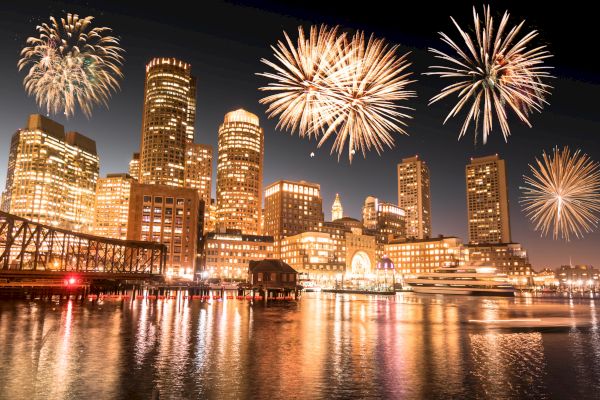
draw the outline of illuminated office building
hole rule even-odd
[[[431,210],[430,187],[430,176],[429,169],[426,163],[417,156],[403,159],[397,166],[398,188],[398,206],[406,212],[406,236],[419,239],[430,237],[432,233],[431,228]]]
[[[260,234],[260,227],[262,200],[262,179],[264,140],[263,130],[259,125],[259,117],[242,109],[239,109],[225,114],[224,123],[219,127],[218,139],[217,188],[217,229],[222,230],[234,229],[240,230],[242,234],[255,235]]]
[[[343,217],[343,208],[342,206],[340,197],[338,193],[336,193],[336,196],[333,204],[331,210],[331,216],[332,214],[331,220],[333,221],[344,218]]]
[[[129,163],[129,174],[134,180],[139,181],[140,169],[140,153],[136,152],[137,153],[133,153],[132,158]]]
[[[277,249],[283,237],[295,235],[302,232],[315,231],[324,220],[320,190],[320,185],[303,181],[280,180],[266,187],[264,201],[264,233],[274,237]]]
[[[184,169],[186,144],[193,141],[194,137],[196,82],[195,78],[191,76],[191,65],[173,58],[155,58],[146,65],[140,162],[140,182],[144,184],[156,184],[180,187],[184,186]]]
[[[209,221],[209,206],[211,201],[212,179],[212,167],[213,155],[212,146],[203,144],[197,144],[189,142],[186,147],[184,175],[184,187],[196,189],[201,199],[205,205],[205,214],[204,219],[206,228]]]
[[[518,243],[484,243],[482,244],[468,244],[464,246],[463,255],[463,261],[468,265],[479,265],[496,267],[498,273],[507,274],[510,278],[529,277],[534,275],[526,250]]]
[[[127,239],[127,230],[130,198],[131,194],[131,188],[135,181],[130,175],[124,174],[108,174],[106,178],[99,178],[97,183],[95,208],[94,233],[96,235],[124,240]]]
[[[210,232],[205,235],[203,242],[202,271],[204,277],[243,280],[247,278],[248,269],[250,261],[256,261],[274,258],[274,245],[272,236],[247,235],[243,234],[238,230],[229,230],[222,232]]]
[[[507,180],[505,162],[496,155],[477,158],[472,158],[470,163],[466,167],[466,183],[468,222],[468,237],[470,243],[511,243]]]
[[[196,266],[196,257],[200,248],[200,242],[203,232],[202,227],[203,203],[199,198],[198,193],[195,189],[183,188],[177,188],[161,185],[133,184],[131,192],[128,220],[128,230],[127,239],[158,242],[167,245],[166,266],[166,272],[168,276],[182,277],[192,279]]]
[[[457,266],[461,262],[462,252],[462,243],[460,238],[439,236],[435,238],[421,239],[406,239],[400,240],[384,245],[384,253],[391,259],[395,266],[397,272],[405,276],[413,276],[416,274],[433,272],[438,268],[450,266]]]
[[[406,237],[406,230],[405,211],[393,203],[383,202],[372,196],[368,196],[365,201],[362,211],[363,215],[363,226],[368,230],[376,234],[378,243],[386,243],[392,238]]]
[[[37,114],[32,114],[28,119],[26,127],[17,131],[11,138],[6,187],[3,197],[3,210],[36,222],[84,232],[90,231],[94,220],[94,209],[96,186],[99,170],[99,162],[95,142],[77,132],[65,132],[63,125]]]

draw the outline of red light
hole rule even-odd
[[[75,278],[70,278],[69,280],[69,284],[75,284],[76,281]]]

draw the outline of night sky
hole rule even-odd
[[[181,2],[171,2],[177,10],[168,10],[168,1],[158,6],[128,2],[3,2],[0,6],[0,187],[4,189],[9,141],[14,131],[23,126],[29,114],[43,112],[23,91],[22,80],[25,74],[17,71],[18,54],[27,37],[35,34],[35,26],[53,15],[58,17],[68,12],[95,16],[97,25],[110,26],[125,50],[124,80],[120,91],[114,94],[107,109],[98,106],[89,120],[79,112],[68,121],[60,116],[52,116],[69,130],[76,130],[96,140],[101,162],[101,174],[126,171],[132,153],[139,149],[145,64],[154,56],[177,57],[192,64],[192,70],[198,81],[196,142],[213,144],[216,158],[217,130],[226,112],[242,107],[258,115],[265,130],[264,185],[282,178],[312,181],[321,184],[325,213],[328,219],[335,193],[340,193],[345,215],[360,218],[361,205],[368,194],[397,203],[396,165],[402,158],[418,154],[429,164],[431,177],[433,234],[456,235],[466,240],[465,166],[471,157],[498,153],[506,160],[509,175],[512,239],[525,245],[535,269],[547,266],[554,267],[571,262],[600,265],[600,231],[569,243],[540,237],[521,211],[518,201],[522,175],[529,172],[527,164],[556,145],[580,148],[595,160],[600,161],[598,98],[600,94],[600,72],[593,55],[598,37],[595,13],[571,2],[568,9],[551,6],[548,2],[493,2],[493,11],[498,18],[508,8],[515,23],[526,17],[527,24],[539,30],[541,39],[555,56],[549,63],[555,67],[551,103],[542,113],[533,115],[531,129],[513,118],[511,122],[512,135],[505,144],[499,129],[493,131],[487,145],[474,144],[472,135],[456,141],[464,117],[454,119],[442,126],[450,102],[428,107],[426,101],[447,83],[437,78],[420,75],[434,59],[426,50],[429,45],[444,49],[436,32],[443,31],[456,38],[449,16],[454,16],[463,27],[472,23],[472,2],[447,2],[443,5],[424,2],[391,10],[384,1],[371,1],[350,9],[345,1],[274,2],[195,2],[197,9],[189,9]],[[295,35],[297,25],[340,24],[346,30],[362,29],[401,45],[400,52],[410,51],[418,98],[411,103],[416,109],[407,129],[411,136],[396,136],[396,146],[380,155],[371,151],[365,160],[357,154],[351,166],[345,157],[329,156],[331,141],[317,151],[315,142],[275,130],[275,121],[266,119],[266,107],[257,103],[262,94],[256,89],[268,82],[254,73],[267,71],[260,58],[272,58],[269,46],[281,38],[283,29]]]

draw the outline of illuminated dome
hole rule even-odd
[[[392,260],[387,256],[383,256],[379,261],[375,267],[379,270],[387,270],[394,269],[394,264]]]
[[[230,123],[237,122],[248,123],[254,125],[259,125],[259,120],[258,116],[243,109],[237,109],[239,110],[232,111],[226,114],[224,119],[224,123]]]

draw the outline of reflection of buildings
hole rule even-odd
[[[97,184],[95,209],[94,234],[96,235],[125,240],[127,237],[128,215],[129,211],[129,203],[131,192],[131,188],[135,181],[129,174],[121,173],[123,174],[108,174],[106,178],[99,178]]]
[[[255,115],[242,109],[226,113],[223,124],[219,127],[218,140],[217,190],[217,229],[239,229],[243,234],[256,235],[260,233],[260,219],[261,221],[264,136],[263,130],[259,125],[259,118]]]
[[[416,156],[404,159],[397,165],[398,189],[398,206],[406,212],[406,222],[407,236],[422,239],[431,236],[431,227],[430,182],[429,168],[425,162]]]
[[[511,241],[507,182],[505,162],[496,155],[471,159],[471,163],[466,166],[466,176],[468,223],[468,234],[470,243],[510,243]]]
[[[179,188],[157,185],[134,184],[131,191],[128,221],[128,239],[164,243],[167,247],[167,274],[191,278],[194,271],[196,258],[199,248],[199,242],[202,235],[202,226],[203,204],[195,189]]]
[[[29,219],[35,222],[56,226],[72,230],[86,232],[91,229],[94,219],[94,209],[96,186],[99,170],[99,158],[96,152],[96,142],[76,132],[65,132],[63,125],[37,114],[31,114],[28,119],[26,127],[19,130],[12,136],[7,171],[6,189],[3,195],[2,210]]]
[[[384,245],[384,253],[394,262],[397,272],[406,275],[412,275],[427,272],[432,272],[436,269],[441,267],[458,264],[461,257],[462,242],[459,238],[439,236],[439,237],[427,239],[403,239]]]
[[[248,235],[242,234],[240,231],[230,230],[225,232],[210,232],[205,235],[203,242],[202,270],[205,272],[207,277],[216,277],[234,279],[246,279],[250,261],[254,261],[273,258],[274,250],[273,238],[269,236]]]

